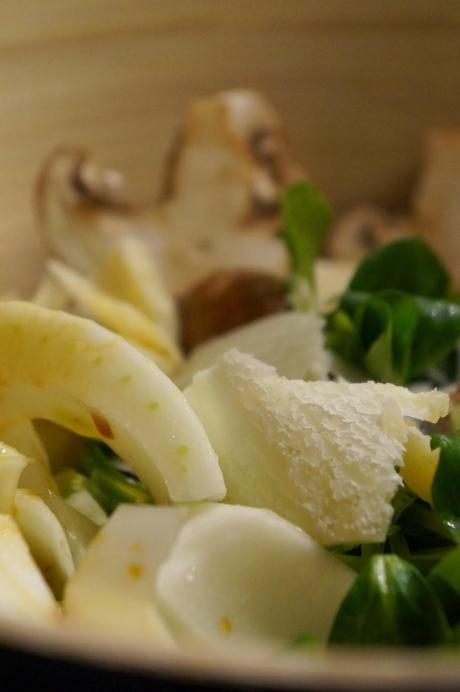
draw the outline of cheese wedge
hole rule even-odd
[[[279,377],[273,368],[248,355],[232,350],[220,358],[214,366],[196,375],[185,395],[203,424],[217,454],[227,487],[227,502],[269,508],[303,529],[323,545],[384,541],[393,512],[391,501],[402,480],[396,468],[404,465],[403,455],[407,432],[404,415],[434,422],[448,411],[448,396],[440,391],[417,393],[390,384],[331,382],[306,382]]]

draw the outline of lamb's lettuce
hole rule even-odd
[[[429,581],[432,587],[436,592],[443,606],[446,615],[451,625],[455,625],[460,622],[460,546],[449,552],[431,571],[429,575]]]
[[[369,561],[364,569],[360,572],[338,611],[330,637],[331,644],[348,644],[415,647],[444,644],[450,640],[451,632],[439,599],[427,580],[414,566],[395,555],[375,555]]]
[[[460,545],[460,430],[452,438],[444,435],[436,435],[432,437],[431,444],[433,449],[440,448],[440,456],[432,487],[432,501],[433,507],[439,519],[456,543]]]
[[[327,342],[329,347],[344,358],[360,366],[373,380],[404,384],[424,374],[427,369],[448,357],[460,339],[460,306],[449,299],[449,276],[437,257],[420,238],[405,238],[378,249],[363,260],[342,297],[336,310],[328,317],[327,330]]]
[[[279,235],[285,243],[288,250],[291,266],[289,286],[289,291],[292,302],[296,308],[309,309],[314,304],[315,296],[315,283],[314,266],[323,241],[332,219],[332,212],[328,203],[321,193],[310,183],[303,181],[287,187],[284,191],[282,199],[282,228]]]
[[[111,514],[119,504],[126,503],[144,504],[153,502],[151,496],[145,487],[132,473],[124,472],[118,468],[119,461],[113,454],[110,449],[100,442],[87,441],[86,450],[79,462],[79,471],[72,469],[64,469],[57,474],[56,478],[61,494],[66,497],[84,487],[107,513]]]

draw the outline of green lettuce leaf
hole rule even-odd
[[[440,456],[432,486],[432,502],[434,510],[440,522],[448,531],[455,542],[460,545],[460,430],[452,438],[442,435],[434,435],[431,440],[432,449],[440,449]]]
[[[432,587],[437,594],[443,606],[447,617],[452,626],[460,621],[460,546],[449,552],[430,572],[428,578]]]
[[[350,283],[349,290],[372,293],[385,289],[394,289],[415,295],[434,298],[440,298],[445,296],[448,290],[450,282],[449,274],[433,251],[419,237],[407,237],[378,248],[367,256],[361,263]]]
[[[393,646],[418,647],[444,644],[449,641],[451,635],[449,626],[438,598],[428,582],[414,566],[395,555],[374,555],[358,576],[339,609],[330,636],[330,642],[334,644],[355,644],[371,646]]]
[[[306,303],[314,300],[315,289],[314,265],[321,246],[332,219],[332,212],[328,203],[321,193],[310,183],[303,181],[287,187],[284,191],[282,199],[282,228],[280,232],[280,237],[285,243],[288,250],[291,266],[290,291],[294,302],[299,301],[304,293]]]
[[[374,380],[404,384],[425,373],[429,368],[442,362],[451,355],[460,338],[460,306],[441,297],[447,293],[449,282],[448,274],[434,254],[420,239],[408,238],[383,247],[370,254],[360,265],[347,290],[341,298],[337,310],[328,316],[326,332],[328,347],[361,368]]]

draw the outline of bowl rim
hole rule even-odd
[[[380,649],[360,650],[347,648],[324,651],[314,650],[277,656],[273,656],[273,647],[242,647],[209,645],[185,649],[173,649],[107,636],[76,626],[50,627],[29,626],[17,622],[0,620],[0,648],[13,649],[27,654],[113,671],[122,671],[145,677],[160,677],[164,680],[186,681],[217,685],[256,686],[262,689],[299,690],[303,689],[353,691],[408,690],[460,690],[460,659],[454,650],[421,650],[401,651]],[[239,660],[235,666],[236,652]]]

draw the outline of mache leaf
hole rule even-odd
[[[315,290],[314,265],[324,238],[332,219],[332,212],[330,206],[322,194],[310,183],[303,181],[285,188],[282,198],[282,228],[280,232],[280,236],[287,246],[291,267],[291,290],[296,291],[299,284],[306,281],[310,291],[313,295]]]
[[[450,281],[449,274],[433,251],[419,237],[407,237],[378,248],[367,256],[360,264],[349,286],[349,290],[356,291],[362,291],[371,293],[384,289],[394,289],[415,295],[435,298],[444,297],[449,287]]]
[[[432,502],[434,510],[439,520],[448,531],[454,541],[460,545],[460,435],[459,430],[452,438],[442,435],[434,435],[431,440],[432,449],[440,448],[440,456],[432,486]]]
[[[343,357],[364,369],[374,380],[404,384],[425,373],[429,368],[448,362],[460,338],[460,306],[455,302],[451,302],[450,281],[448,273],[432,250],[419,238],[404,238],[374,251],[363,260],[340,301],[337,310],[328,317],[326,333],[328,346]]]
[[[428,582],[414,566],[395,555],[374,555],[358,576],[339,609],[331,633],[330,642],[334,644],[355,644],[371,646],[426,646],[443,644],[450,639],[450,630],[445,615],[438,599]]]
[[[430,584],[437,594],[443,606],[449,622],[453,625],[460,621],[460,546],[449,552],[431,571],[428,577]]]

